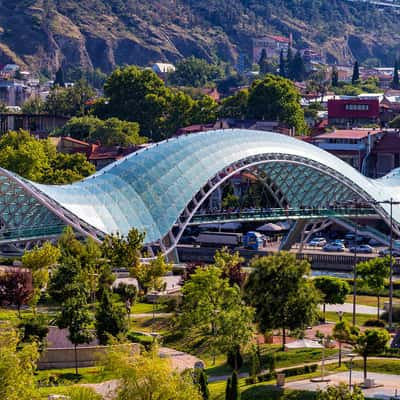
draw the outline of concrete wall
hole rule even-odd
[[[38,364],[39,369],[75,368],[75,357],[74,348],[51,348],[45,350],[40,357]],[[110,346],[90,346],[86,347],[77,347],[77,351],[78,367],[87,367],[95,365],[105,353]],[[133,353],[136,353],[140,351],[140,346],[135,343],[130,344],[114,346],[124,349]]]

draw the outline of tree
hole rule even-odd
[[[355,339],[359,332],[354,330],[355,328],[351,326],[347,321],[342,320],[336,324],[333,329],[333,335],[334,339],[338,341],[339,345],[339,367],[341,366],[342,350],[342,343],[347,343],[354,344]]]
[[[117,395],[116,400],[146,400],[150,399],[167,400],[173,399],[180,400],[201,400],[202,398],[197,384],[194,384],[192,375],[186,374],[182,375],[172,368],[168,359],[160,358],[157,353],[157,347],[153,347],[150,352],[139,354],[134,354],[130,351],[119,351],[116,349],[109,349],[105,371],[111,371],[118,379]]]
[[[334,66],[332,67],[331,80],[331,84],[333,87],[337,87],[339,83],[339,79],[338,70],[336,66]]]
[[[140,260],[145,234],[140,232],[133,227],[126,236],[117,233],[106,236],[101,246],[103,256],[107,259],[110,264],[112,269],[124,269],[129,270],[132,276],[136,277],[136,271],[140,266]]]
[[[357,85],[355,84],[359,83],[360,77],[359,70],[359,66],[358,61],[355,61],[354,65],[353,66],[352,83],[352,85]]]
[[[84,284],[80,283],[72,283],[76,287],[74,296],[67,299],[65,301],[61,306],[61,311],[57,319],[57,324],[60,329],[68,329],[69,332],[68,337],[71,342],[74,346],[75,368],[76,375],[78,375],[78,370],[77,347],[80,344],[89,343],[93,338],[91,327],[92,323],[92,317],[87,307],[87,303],[88,293]]]
[[[299,261],[294,254],[283,252],[267,257],[263,257],[256,259],[251,262],[252,271],[245,287],[247,301],[256,309],[256,319],[262,331],[281,328],[283,338],[282,349],[286,344],[286,329],[298,329],[310,324],[316,315],[319,296],[312,282],[306,278],[310,275],[310,264],[304,260]]]
[[[356,342],[355,349],[358,354],[363,357],[363,367],[364,379],[368,378],[367,377],[367,359],[369,356],[381,353],[384,351],[390,338],[389,334],[386,330],[382,329],[374,329],[368,330],[361,334],[357,337]]]
[[[242,265],[244,261],[244,258],[240,256],[239,252],[231,253],[227,247],[223,247],[221,250],[217,250],[214,256],[214,265],[221,269],[222,273],[221,277],[229,280],[229,284],[232,286],[236,285],[240,288],[242,288],[246,277],[246,273],[242,271]]]
[[[169,79],[171,84],[179,86],[184,86],[201,87],[210,82],[222,77],[224,75],[222,70],[219,66],[207,63],[205,60],[191,56],[180,61],[176,66],[176,70],[170,74]]]
[[[247,117],[263,120],[278,120],[286,124],[290,127],[294,127],[299,133],[305,130],[304,113],[300,104],[300,97],[299,93],[292,82],[287,79],[278,76],[267,74],[263,80],[258,80],[254,81],[250,89],[249,94],[247,112]]]
[[[23,334],[21,341],[25,343],[37,343],[41,352],[45,346],[44,340],[49,332],[48,321],[45,315],[37,315],[23,321],[19,326],[19,328],[22,328]]]
[[[182,326],[187,328],[200,330],[207,338],[213,350],[217,350],[227,353],[238,348],[236,347],[246,345],[251,338],[253,313],[251,309],[242,304],[239,287],[235,285],[231,287],[227,279],[221,278],[221,270],[213,265],[203,269],[198,268],[182,288],[183,295],[180,320]]]
[[[394,68],[393,77],[391,87],[394,89],[400,89],[399,72],[399,60],[396,59],[395,61]]]
[[[54,83],[55,87],[56,85],[60,87],[65,87],[64,74],[62,67],[60,67],[56,72]]]
[[[199,369],[198,373],[197,371],[198,377],[197,375],[197,380],[199,387],[200,392],[203,400],[209,400],[210,396],[210,392],[208,386],[208,380],[207,375],[203,369]]]
[[[31,304],[34,313],[36,313],[36,306],[43,290],[46,288],[49,281],[49,271],[54,267],[61,255],[60,250],[49,242],[47,242],[41,247],[36,247],[32,250],[25,252],[22,257],[22,262],[23,266],[31,271],[32,275],[32,280],[34,291],[33,295],[30,301],[30,306]]]
[[[232,381],[231,377],[228,377],[226,384],[225,395],[225,400],[231,400],[231,388],[232,384],[231,379]]]
[[[71,118],[64,126],[60,128],[55,130],[51,135],[58,136],[64,136],[71,137],[75,139],[88,141],[91,136],[99,127],[104,126],[104,121],[96,117],[91,115],[76,117]]]
[[[351,289],[347,282],[339,278],[325,276],[321,276],[314,279],[314,283],[316,288],[321,292],[321,296],[323,303],[323,319],[325,323],[325,308],[326,304],[342,304],[345,302],[346,296],[350,293]]]
[[[284,56],[283,50],[280,51],[279,64],[279,75],[282,77],[286,77],[286,62]]]
[[[36,364],[39,354],[35,343],[21,345],[18,340],[18,334],[14,330],[1,328],[0,333],[0,398],[10,400],[38,400],[40,397],[35,389],[34,373],[36,368]]]
[[[136,302],[137,294],[137,289],[135,285],[131,284],[125,284],[124,282],[120,282],[117,287],[114,288],[114,292],[118,294],[125,303],[126,303],[128,300],[131,305],[131,306]]]
[[[233,371],[232,375],[231,384],[230,396],[230,400],[240,400],[240,394],[238,380],[238,376],[237,371]]]
[[[361,390],[357,385],[353,389],[348,387],[348,385],[342,383],[337,386],[329,386],[323,391],[318,391],[316,399],[319,400],[364,400],[364,396]]]
[[[32,273],[25,271],[16,269],[10,272],[0,273],[0,304],[3,303],[16,306],[18,311],[19,318],[21,318],[21,314],[20,312],[22,305],[28,304],[34,293],[32,283]]]
[[[100,344],[105,345],[109,343],[110,336],[115,338],[122,334],[126,333],[127,329],[127,312],[125,306],[117,302],[112,298],[112,294],[110,290],[103,290],[101,299],[97,308],[95,318],[95,323],[96,331]]]
[[[292,79],[296,81],[303,81],[305,78],[306,74],[306,70],[303,58],[300,52],[301,51],[297,51],[293,59],[292,64],[291,71]]]
[[[44,109],[44,103],[41,99],[40,97],[34,97],[29,99],[23,104],[21,108],[21,112],[24,114],[34,115],[43,113]]]
[[[285,67],[286,75],[286,77],[289,79],[293,79],[293,53],[292,48],[290,45],[287,52]]]
[[[229,117],[230,118],[234,118],[242,120],[245,116],[247,111],[249,92],[246,88],[242,90],[240,90],[233,95],[222,100],[219,111],[219,116],[225,118]]]
[[[385,280],[389,277],[390,267],[390,258],[388,257],[381,258],[377,257],[364,262],[358,263],[356,267],[357,269],[357,274],[361,279],[362,283],[366,285],[370,288],[376,293],[377,297],[377,319],[380,320],[380,296],[385,286]]]

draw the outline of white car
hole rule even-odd
[[[326,244],[323,248],[324,251],[331,252],[343,252],[345,251],[345,247],[344,244],[338,242],[334,242],[332,243]]]
[[[373,253],[374,249],[369,245],[368,244],[365,244],[356,246],[350,248],[349,251],[355,253],[353,252],[362,253]]]
[[[318,237],[311,239],[308,243],[309,246],[316,247],[321,247],[326,245],[327,243],[326,239],[321,237]]]

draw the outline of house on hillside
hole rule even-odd
[[[165,80],[168,74],[174,72],[176,69],[174,65],[169,63],[162,63],[158,62],[158,63],[153,64],[152,69],[161,79]]]
[[[260,59],[262,51],[265,50],[266,52],[267,58],[279,57],[281,50],[286,54],[291,43],[291,38],[281,36],[273,35],[265,35],[265,36],[253,39],[253,63],[258,63]]]

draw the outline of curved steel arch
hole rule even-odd
[[[118,231],[124,235],[133,227],[145,232],[147,244],[161,243],[162,250],[167,253],[172,250],[194,212],[199,209],[209,194],[223,182],[236,173],[245,169],[262,165],[275,166],[269,171],[274,173],[273,179],[285,196],[291,191],[302,191],[300,182],[310,170],[315,182],[323,178],[327,184],[341,188],[340,196],[357,197],[366,201],[375,202],[389,199],[400,200],[400,171],[396,170],[384,178],[373,180],[362,175],[349,165],[332,155],[308,143],[277,133],[236,129],[212,131],[170,139],[134,153],[110,165],[88,178],[74,184],[55,186],[37,184],[26,180],[8,171],[0,169],[0,175],[24,190],[26,196],[33,198],[47,210],[66,224],[73,226],[80,233],[101,240],[104,235]],[[388,222],[389,205],[374,204],[375,210]],[[310,188],[310,195],[302,197],[308,201],[318,201],[319,187]],[[393,216],[396,223],[400,223],[400,207],[394,205]],[[282,179],[283,174],[290,175],[292,186]],[[174,236],[171,229],[176,223],[180,227]],[[300,169],[290,170],[292,164]],[[10,201],[0,197],[0,202]],[[276,165],[284,165],[281,170]]]

